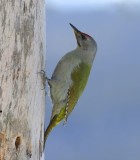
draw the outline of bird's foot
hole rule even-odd
[[[39,71],[41,72],[36,72],[41,75],[41,79],[42,79],[43,86],[42,90],[44,90],[46,87],[46,79],[48,81],[50,79],[48,79],[44,70]]]

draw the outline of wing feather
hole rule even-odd
[[[67,94],[68,94],[67,98],[68,96],[67,102],[65,115],[65,119],[66,121],[68,117],[70,113],[71,113],[75,106],[79,98],[83,92],[84,89],[87,83],[90,72],[91,66],[84,63],[81,63],[72,71],[71,78],[73,82],[72,86],[69,88]]]

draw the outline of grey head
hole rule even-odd
[[[90,50],[91,49],[95,49],[96,48],[97,50],[97,45],[95,40],[89,35],[78,30],[75,26],[70,23],[70,26],[73,28],[74,32],[77,42],[78,47],[82,48],[83,49]]]

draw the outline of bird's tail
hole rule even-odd
[[[58,117],[54,116],[53,119],[52,118],[44,134],[44,149],[45,147],[45,143],[48,137],[48,136],[52,130],[56,125],[56,118]]]
[[[45,143],[47,139],[49,134],[55,126],[59,124],[64,118],[65,112],[65,107],[63,107],[60,112],[61,113],[57,114],[51,119],[49,124],[44,134],[44,149],[45,147]]]

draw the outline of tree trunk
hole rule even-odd
[[[43,159],[42,154],[43,150],[44,128],[45,90],[41,90],[43,86],[42,80],[39,74],[36,73],[45,68],[45,4],[44,0],[0,0],[0,160],[38,160]]]

